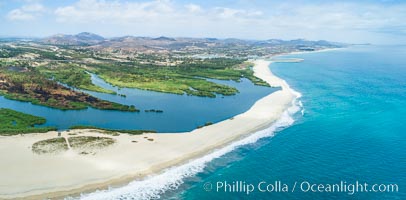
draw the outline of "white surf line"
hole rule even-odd
[[[111,188],[107,190],[102,190],[87,194],[83,194],[78,198],[65,198],[69,199],[96,200],[107,199],[155,199],[160,197],[165,191],[177,189],[183,183],[185,178],[191,177],[203,171],[207,164],[213,160],[222,156],[244,145],[255,143],[260,139],[266,137],[273,137],[276,131],[291,125],[294,123],[293,114],[297,113],[301,108],[298,100],[301,96],[300,93],[290,88],[290,86],[284,80],[270,74],[268,78],[266,73],[262,74],[256,74],[259,78],[261,75],[263,79],[275,78],[282,82],[281,83],[282,90],[288,91],[296,97],[291,101],[291,106],[286,109],[278,120],[274,122],[271,126],[263,130],[254,133],[242,139],[236,141],[224,147],[217,149],[206,155],[192,160],[182,165],[172,167],[159,174],[149,176],[142,180],[135,180],[124,186],[116,188]]]

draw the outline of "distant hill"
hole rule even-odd
[[[44,43],[59,45],[93,45],[101,42],[105,40],[105,38],[99,35],[92,33],[87,32],[83,32],[75,35],[61,34],[59,34],[48,37],[41,40]]]
[[[86,41],[101,41],[105,40],[105,38],[99,35],[87,32],[83,32],[81,33],[80,33],[76,35],[75,35],[78,39]]]
[[[173,38],[171,38],[162,36],[158,38],[154,38],[153,40],[166,41],[177,41]]]
[[[316,41],[312,41],[303,39],[287,40],[276,39],[262,40],[247,40],[232,38],[221,39],[213,38],[196,38],[180,37],[174,38],[162,36],[157,38],[147,37],[126,36],[110,38],[105,38],[96,34],[87,32],[83,32],[75,35],[59,34],[42,39],[41,42],[56,45],[70,45],[85,46],[89,48],[95,49],[113,51],[111,50],[130,51],[134,52],[137,51],[159,51],[163,52],[184,50],[185,51],[197,51],[203,49],[211,49],[215,48],[220,49],[248,49],[254,47],[261,47],[271,49],[271,52],[278,51],[278,49],[287,49],[285,48],[311,51],[320,48],[329,48],[341,46],[341,44],[322,40]]]

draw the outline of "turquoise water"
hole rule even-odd
[[[210,162],[202,169],[196,170],[196,174],[177,182],[178,189],[168,191],[160,196],[166,199],[406,199],[406,50],[406,46],[358,46],[350,48],[326,52],[292,55],[286,57],[303,58],[305,62],[297,63],[275,63],[271,65],[272,71],[287,81],[293,88],[301,93],[304,112],[303,116],[299,113],[294,116],[296,121],[292,126],[276,132],[275,137],[264,137],[256,142],[241,147]],[[362,183],[375,184],[398,184],[398,192],[387,192],[379,193],[369,192],[350,194],[343,192],[316,192],[302,192],[298,185],[304,181],[320,184],[333,184],[342,182],[353,183],[357,180]],[[203,189],[205,183],[209,182],[214,185],[219,181],[243,181],[256,184],[262,181],[270,183],[280,181],[292,188],[294,182],[298,182],[295,192],[268,192],[264,193],[256,191],[248,195],[237,192],[215,192],[215,187],[210,193]]]
[[[188,163],[171,168],[160,174],[148,177],[144,180],[134,181],[125,186],[83,195],[81,199],[143,199],[147,198],[180,199],[317,199],[406,199],[406,131],[405,117],[406,113],[406,46],[356,46],[333,51],[285,56],[293,58],[304,58],[304,63],[274,63],[270,66],[273,72],[284,79],[296,90],[303,94],[298,105],[303,104],[300,112],[293,112],[295,106],[276,123],[266,130],[257,132],[250,136]],[[244,192],[216,191],[216,183],[225,181],[229,183],[240,181],[255,185],[256,190],[248,195]],[[304,192],[306,185],[299,186],[307,182],[311,184],[344,184],[347,192]],[[383,185],[396,184],[398,188],[396,192],[357,192],[351,185],[357,182],[369,184],[368,191],[373,184]],[[263,181],[275,185],[275,181],[287,185],[288,191],[279,189],[269,192],[258,192],[257,184]],[[296,191],[291,190],[297,182]]]
[[[406,199],[405,187],[406,183],[406,124],[404,119],[406,114],[406,46],[355,46],[350,48],[325,52],[286,56],[305,59],[300,63],[275,63],[270,66],[275,74],[285,79],[292,87],[303,95],[301,99],[303,115],[299,112],[290,116],[286,114],[275,124],[266,130],[257,132],[250,136],[183,165],[171,168],[160,174],[138,181],[134,181],[126,186],[84,195],[81,199],[140,199],[147,198],[178,199],[385,199]],[[286,184],[288,191],[259,192],[258,188],[248,195],[244,192],[216,191],[216,183],[225,181],[229,183],[240,181],[257,186],[261,182]],[[394,192],[353,192],[351,185],[357,182],[369,184],[368,191],[373,184],[383,185],[396,184],[398,189]],[[347,192],[304,192],[306,184],[301,188],[302,182],[312,184],[342,184],[346,186]],[[204,189],[208,184],[212,186],[208,192]],[[296,190],[292,192],[295,182],[297,183]]]
[[[85,91],[85,92],[97,97],[107,100],[128,105],[134,105],[143,112],[138,113],[115,111],[101,110],[90,108],[83,110],[75,110],[65,111],[31,104],[31,103],[15,101],[6,99],[0,95],[0,107],[8,108],[35,115],[45,117],[48,122],[42,126],[54,126],[62,130],[74,125],[90,125],[104,128],[115,129],[134,129],[155,130],[161,132],[176,132],[189,131],[208,122],[218,122],[244,112],[250,108],[255,101],[279,89],[252,85],[254,84],[248,80],[244,79],[238,83],[231,81],[226,81],[212,80],[216,82],[236,87],[241,92],[233,96],[222,96],[220,95],[216,98],[210,98],[170,94],[134,89],[125,88],[119,89],[108,84],[96,76],[92,74],[92,80],[96,85],[116,91],[120,94],[125,94],[126,98],[116,95]],[[163,110],[163,113],[145,113],[144,110],[154,109]]]

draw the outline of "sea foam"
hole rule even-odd
[[[277,131],[293,124],[294,120],[293,115],[304,108],[299,100],[302,95],[289,87],[287,88],[296,97],[292,102],[292,106],[287,109],[278,120],[269,127],[263,130],[254,133],[240,140],[238,140],[222,148],[216,149],[204,156],[200,157],[178,166],[171,167],[159,174],[149,176],[142,180],[135,180],[124,186],[116,188],[112,188],[105,190],[100,190],[92,193],[84,194],[77,198],[65,198],[70,200],[75,199],[87,200],[118,199],[122,200],[133,199],[158,199],[165,191],[177,189],[183,183],[185,178],[191,177],[203,171],[206,165],[213,160],[222,156],[244,145],[251,144],[257,142],[259,139],[267,137],[273,137]]]

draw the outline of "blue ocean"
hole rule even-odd
[[[105,192],[97,192],[85,197],[97,199],[110,196],[125,199],[155,198],[172,199],[327,199],[406,199],[406,46],[353,46],[344,49],[284,56],[281,58],[301,58],[305,61],[298,63],[272,63],[270,67],[273,73],[286,80],[291,87],[302,94],[295,113],[290,111],[271,127],[213,152],[206,156],[186,164],[172,168],[161,174],[147,178],[141,181],[135,181],[126,186]],[[247,194],[247,185],[254,185],[255,189]],[[326,188],[334,185],[339,188],[328,190]],[[229,188],[218,187],[229,183]]]
[[[223,199],[227,198],[244,199],[248,198],[257,199],[406,199],[406,50],[406,46],[357,46],[340,50],[287,56],[305,59],[300,63],[275,63],[270,66],[273,73],[284,79],[296,90],[302,93],[303,116],[295,116],[295,124],[278,132],[272,137],[264,138],[253,144],[244,146],[210,163],[203,172],[188,180],[179,188],[182,188],[168,196],[184,199]],[[206,192],[202,185],[207,182],[215,183],[218,181],[244,181],[248,183],[257,183],[264,181],[271,183],[279,181],[293,187],[294,182],[306,182],[320,184],[332,184],[346,181],[348,185],[357,181],[372,184],[398,184],[398,192],[362,192],[351,194],[344,192],[301,192],[254,192],[250,194],[226,192]]]

